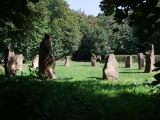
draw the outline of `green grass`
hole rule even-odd
[[[57,80],[48,80],[43,82],[36,80],[33,76],[29,76],[28,65],[24,65],[24,69],[25,75],[21,76],[19,71],[17,74],[18,76],[12,79],[8,79],[1,73],[0,88],[0,114],[1,120],[67,120],[130,120],[151,120],[160,119],[160,98],[159,94],[153,94],[152,90],[156,90],[156,88],[150,87],[144,83],[150,83],[153,79],[153,75],[156,73],[144,73],[143,70],[138,70],[138,64],[134,63],[132,68],[125,68],[123,63],[119,63],[119,79],[116,81],[108,81],[102,79],[102,69],[105,63],[97,63],[97,67],[91,67],[90,62],[74,62],[72,61],[69,67],[64,66],[64,62],[57,62],[55,72],[56,70]]]

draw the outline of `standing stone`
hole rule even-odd
[[[50,79],[55,79],[56,77],[55,71],[54,71],[56,63],[53,53],[52,42],[52,36],[47,33],[46,32],[44,38],[40,44],[39,59],[39,79],[44,80],[49,78]]]
[[[146,56],[146,64],[144,72],[146,73],[153,72],[151,71],[155,68],[154,65],[155,61],[154,48],[153,44],[147,44],[146,47],[147,48],[145,52]]]
[[[97,59],[95,54],[91,53],[91,66],[95,67],[96,65],[96,61]]]
[[[103,79],[112,80],[117,80],[119,75],[118,68],[118,63],[114,55],[115,54],[109,54],[106,59],[105,62],[105,64],[103,68]]]
[[[5,56],[5,62],[4,60],[5,64],[5,75],[10,77],[16,74],[14,73],[16,72],[15,69],[15,54],[12,48],[11,49],[11,45],[8,45],[7,49],[6,47]]]
[[[131,68],[132,66],[132,56],[127,56],[125,63],[125,67],[127,68]]]
[[[15,70],[17,70],[22,71],[23,61],[24,58],[22,54],[18,54],[20,55],[15,55]]]
[[[101,61],[101,55],[97,55],[97,61]]]
[[[0,73],[4,72],[4,67],[1,63],[0,66]]]
[[[70,66],[70,56],[66,56],[65,62],[65,66]]]
[[[138,53],[137,57],[138,55],[138,64],[139,70],[140,70],[144,69],[145,65],[145,55],[142,53]]]
[[[39,55],[36,55],[32,62],[32,67],[35,68],[39,67]]]

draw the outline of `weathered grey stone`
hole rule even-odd
[[[50,79],[55,79],[56,77],[55,71],[54,71],[56,63],[53,53],[52,42],[52,36],[46,33],[44,37],[44,38],[40,44],[39,59],[39,79],[44,80],[49,78]]]
[[[118,63],[114,55],[115,54],[109,54],[106,59],[105,62],[105,64],[103,68],[103,79],[112,80],[117,80],[119,75],[118,68]]]
[[[131,68],[132,66],[132,56],[127,56],[125,63],[125,67],[127,68]]]
[[[66,56],[65,62],[65,66],[70,66],[70,56]]]
[[[11,47],[11,45],[8,45],[7,49],[6,47],[5,56],[5,75],[9,77],[13,76],[13,74],[14,76],[16,71],[15,68],[15,55],[14,51]]]
[[[138,53],[137,58],[138,56],[138,64],[139,70],[140,70],[144,69],[145,65],[145,55],[142,53]]]
[[[36,55],[33,60],[32,63],[32,67],[35,68],[39,67],[39,55]]]
[[[24,58],[22,54],[18,54],[20,55],[15,55],[15,70],[23,71],[22,70],[23,62]]]
[[[4,65],[0,64],[0,73],[4,72]]]
[[[95,54],[91,53],[91,66],[95,67],[96,65],[96,63],[97,59]]]
[[[152,72],[152,71],[155,67],[154,68],[155,58],[154,56],[146,55],[145,58],[146,58],[146,62],[145,71],[143,72],[148,73]]]
[[[146,63],[146,64],[144,72],[147,73],[152,72],[152,70],[156,67],[154,65],[155,61],[154,48],[153,44],[147,44],[146,47],[147,48],[145,52],[146,56],[145,55]]]
[[[101,55],[97,55],[97,61],[101,61]]]

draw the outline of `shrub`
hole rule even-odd
[[[116,58],[118,62],[125,62],[125,61],[127,57],[128,56],[132,56],[133,62],[137,62],[138,60],[138,59],[137,55],[115,55]]]
[[[138,58],[137,55],[115,55],[117,61],[120,62],[125,62],[127,56],[132,56],[133,62],[138,62]],[[160,55],[155,55],[155,62],[156,62],[160,61]]]

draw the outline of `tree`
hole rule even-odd
[[[133,54],[137,52],[136,50],[137,48],[138,41],[136,37],[134,36],[133,35],[134,28],[130,27],[127,23],[128,23],[128,19],[123,20],[124,24],[119,24],[119,25],[115,22],[114,17],[113,15],[109,16],[105,16],[104,14],[99,14],[98,18],[102,21],[99,23],[107,30],[108,38],[108,44],[110,47],[110,48],[114,54]],[[118,29],[118,31],[114,31],[117,29]]]
[[[32,44],[38,44],[34,41],[39,37],[39,34],[37,32],[38,29],[41,30],[43,29],[39,27],[35,27],[38,25],[42,25],[42,20],[41,18],[45,19],[45,17],[40,15],[38,13],[36,18],[36,12],[42,13],[43,12],[47,15],[44,11],[40,10],[42,11],[35,10],[39,7],[37,3],[37,8],[33,7],[35,3],[36,3],[40,0],[2,0],[0,6],[1,13],[0,14],[0,38],[1,36],[0,47],[1,47],[0,51],[2,54],[3,55],[5,48],[9,43],[11,43],[15,50],[15,52],[20,54],[21,53],[25,56],[25,60],[26,59],[33,57],[32,54],[33,53],[28,51],[31,50],[32,50],[34,45]],[[31,9],[31,5],[32,3],[32,7]],[[41,23],[39,23],[37,22],[41,22]]]
[[[30,14],[25,17],[24,15],[23,22],[23,23],[20,28],[17,28],[13,23],[9,24],[13,27],[9,29],[6,27],[5,27],[1,30],[4,32],[0,33],[0,37],[4,39],[1,41],[1,48],[2,52],[9,43],[11,43],[14,49],[15,53],[19,54],[23,54],[25,58],[25,60],[32,60],[35,55],[39,53],[38,52],[39,45],[44,36],[45,31],[46,32],[50,32],[49,24],[50,20],[50,13],[46,7],[47,5],[47,0],[41,0],[37,3],[33,4],[32,2],[28,2],[28,4],[27,5],[30,12],[28,13]]]
[[[82,35],[83,35],[79,49],[73,54],[73,59],[76,60],[90,60],[91,54],[91,53],[105,55],[111,52],[110,45],[109,47],[108,35],[108,31],[104,26],[99,23],[101,23],[101,19],[98,18],[91,15],[87,16],[85,13],[81,12],[79,12],[79,21]]]
[[[11,27],[6,23],[11,22],[17,27],[20,27],[22,24],[24,19],[24,15],[25,16],[29,15],[29,11],[30,13],[28,6],[27,8],[27,4],[28,0],[6,0],[1,0],[0,9],[1,13],[0,14],[0,27],[5,27],[7,24],[7,27]],[[34,3],[38,2],[40,0],[29,0],[30,1]]]
[[[109,37],[108,30],[101,26],[96,26],[95,25],[94,30],[92,34],[91,40],[92,44],[90,52],[92,53],[99,54],[104,56],[108,54],[113,52],[113,50],[111,50],[111,46],[112,47],[109,43]]]
[[[34,56],[38,54],[39,50],[40,43],[42,40],[44,36],[44,34],[50,32],[49,21],[50,23],[50,12],[46,6],[48,5],[48,4],[47,0],[40,0],[38,3],[34,4],[32,2],[28,2],[28,4],[27,4],[30,11],[29,15],[25,19],[21,29],[18,32],[17,30],[18,34],[14,34],[16,35],[12,38],[12,42],[15,47],[15,51],[18,53],[23,53],[23,56],[24,54],[26,60],[32,60]]]
[[[72,55],[72,53],[78,49],[80,43],[81,37],[80,29],[78,19],[77,13],[70,9],[68,4],[63,0],[52,0],[52,1],[48,7],[51,12],[52,12],[51,19],[51,32],[53,35],[53,45],[55,53],[56,60],[64,57],[65,56]]]
[[[134,26],[136,28],[135,33],[136,36],[138,36],[139,40],[145,42],[143,41],[147,41],[150,36],[160,28],[160,22],[159,17],[160,19],[159,12],[160,14],[159,0],[102,0],[100,4],[101,10],[104,11],[105,15],[110,15],[115,14],[114,16],[117,23],[123,23],[123,21],[122,20],[128,17],[130,26]]]

